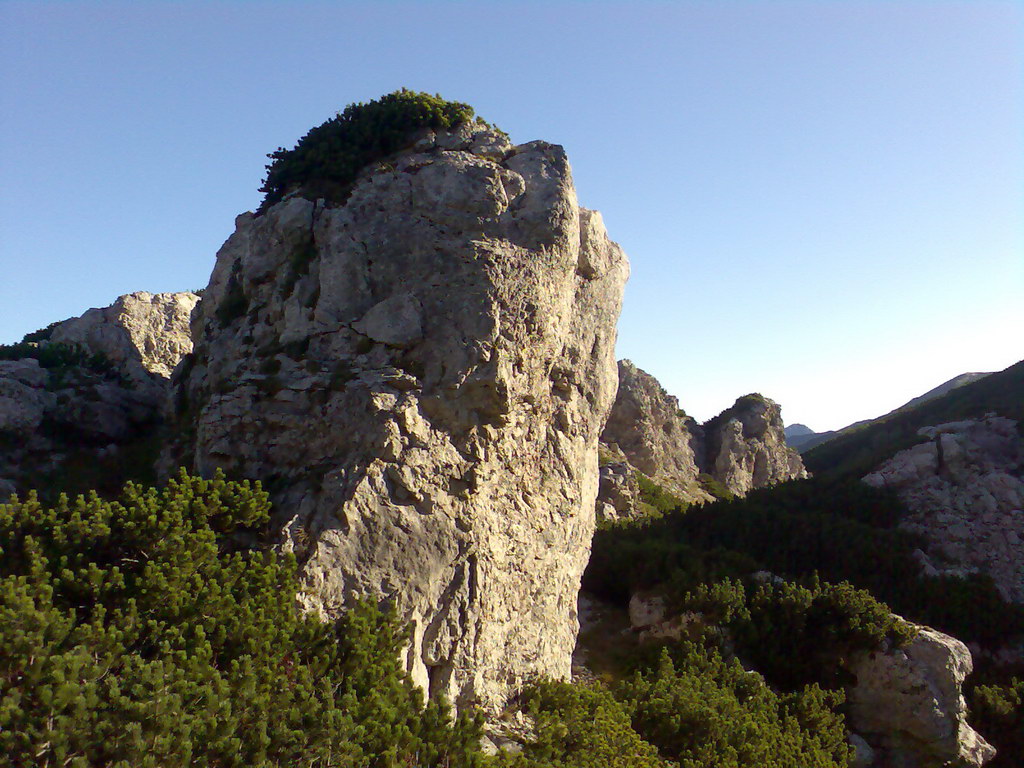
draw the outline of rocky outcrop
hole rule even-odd
[[[703,461],[703,432],[699,425],[680,408],[677,398],[668,394],[656,379],[626,359],[618,362],[619,389],[601,439],[610,449],[620,451],[632,466],[681,499],[689,502],[711,500],[712,496],[702,489],[698,481]]]
[[[633,516],[640,503],[640,489],[634,468],[626,460],[608,463],[601,463],[599,470],[599,486],[597,504],[597,515],[599,520],[616,520]]]
[[[706,461],[709,473],[732,493],[742,495],[753,489],[770,485],[784,480],[806,478],[807,474],[799,454],[786,444],[780,406],[768,398],[752,393],[738,399],[733,406],[703,425],[706,445]]]
[[[601,438],[605,452],[615,462],[598,500],[598,513],[606,518],[638,513],[634,504],[631,512],[624,509],[621,474],[639,471],[683,501],[689,503],[709,501],[715,498],[710,491],[715,481],[731,494],[744,495],[752,489],[807,476],[799,454],[787,445],[779,405],[759,395],[749,395],[739,399],[734,406],[703,425],[686,415],[675,397],[668,394],[656,379],[626,359],[619,362],[619,388],[615,402]]]
[[[954,422],[921,429],[918,434],[927,440],[894,456],[863,479],[869,485],[894,489],[912,512],[899,525],[920,535],[927,541],[927,551],[918,555],[927,574],[947,573],[961,575],[975,570],[990,575],[1005,599],[1024,604],[1024,442],[1014,420],[991,415],[983,419]]]
[[[159,386],[168,379],[179,360],[193,349],[189,326],[191,314],[200,297],[190,292],[152,294],[147,292],[136,292],[119,297],[111,306],[87,310],[82,316],[65,321],[54,328],[49,342],[77,345],[104,356],[125,376],[136,383],[147,385],[155,382]]]
[[[995,750],[967,724],[962,684],[972,670],[972,659],[967,647],[959,640],[927,627],[919,627],[917,637],[904,648],[892,648],[873,653],[864,653],[850,661],[857,683],[847,691],[848,719],[851,729],[865,738],[879,754],[879,765],[903,768],[964,768],[981,766],[995,755]]]
[[[599,214],[579,208],[563,148],[542,141],[512,147],[501,134],[477,126],[423,136],[413,149],[363,171],[346,200],[330,203],[288,197],[259,216],[243,213],[222,249],[192,327],[197,349],[178,373],[178,407],[196,429],[181,436],[185,458],[204,474],[218,468],[267,481],[281,516],[284,545],[300,557],[306,608],[333,617],[358,599],[389,600],[414,630],[404,661],[427,692],[495,712],[524,679],[539,675],[567,678],[577,629],[576,596],[589,552],[598,479],[598,436],[616,392],[615,328],[629,266],[620,248],[609,240]]]
[[[130,474],[126,465],[141,466],[146,460],[139,452],[139,442],[146,442],[151,459],[157,454],[152,442],[162,418],[170,371],[191,347],[188,318],[199,297],[192,293],[150,294],[142,292],[122,296],[110,307],[88,310],[84,315],[57,324],[38,334],[43,340],[10,348],[23,357],[0,362],[0,497],[45,485],[54,490],[81,491],[74,479],[96,483],[100,490],[115,488]]]

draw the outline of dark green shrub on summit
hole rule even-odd
[[[267,156],[273,161],[267,167],[267,175],[260,191],[266,194],[259,211],[265,210],[292,191],[300,189],[312,199],[323,197],[330,200],[341,201],[347,196],[348,189],[361,169],[406,147],[415,132],[423,128],[447,129],[472,120],[475,112],[469,105],[446,101],[439,96],[402,89],[369,102],[351,104],[333,118],[312,129],[290,151],[282,147]]]
[[[0,750],[9,765],[132,768],[186,766],[343,766],[353,768],[478,765],[479,722],[463,716],[451,724],[444,703],[426,704],[401,669],[396,655],[405,635],[392,618],[365,604],[332,626],[300,613],[296,605],[297,579],[294,559],[262,551],[238,551],[231,532],[265,525],[270,504],[259,486],[182,475],[161,491],[128,484],[118,502],[103,501],[95,494],[45,508],[33,497],[0,507]]]

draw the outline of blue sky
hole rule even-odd
[[[133,290],[170,291],[203,287],[236,214],[257,206],[266,153],[287,145],[352,101],[365,101],[404,86],[469,103],[519,143],[542,137],[567,147],[582,205],[598,209],[634,265],[620,325],[618,353],[652,373],[699,419],[709,418],[744,393],[758,391],[781,402],[786,420],[821,430],[878,415],[963,371],[999,370],[1024,357],[1024,5],[1016,2],[607,2],[149,3],[0,2],[0,344]]]

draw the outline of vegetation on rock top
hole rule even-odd
[[[260,191],[266,194],[260,208],[261,213],[292,191],[300,191],[311,199],[323,198],[342,202],[361,169],[408,146],[416,132],[422,129],[449,129],[474,120],[474,109],[467,104],[447,101],[439,96],[402,89],[369,102],[351,104],[334,117],[312,129],[290,150],[282,147],[267,156],[273,161],[267,165],[267,174]]]

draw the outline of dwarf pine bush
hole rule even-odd
[[[469,766],[478,765],[479,722],[466,715],[451,723],[443,701],[426,704],[400,667],[397,654],[405,635],[393,618],[366,604],[354,609],[336,624],[325,624],[296,610],[297,571],[293,558],[264,551],[233,551],[227,537],[240,528],[256,529],[268,521],[269,502],[259,485],[189,477],[183,473],[161,491],[128,484],[117,502],[104,501],[94,494],[44,508],[35,496],[0,507],[0,705],[0,752],[12,765],[153,767],[200,766]]]
[[[312,129],[290,150],[282,147],[267,156],[273,161],[267,165],[267,174],[260,191],[266,194],[259,210],[264,211],[292,191],[303,189],[312,199],[321,197],[333,200],[342,200],[361,169],[406,147],[414,133],[423,128],[446,129],[474,120],[474,109],[466,104],[446,101],[438,95],[414,92],[404,88],[369,102],[351,104],[333,118]]]

